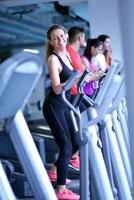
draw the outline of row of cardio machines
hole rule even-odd
[[[83,93],[82,88],[84,77],[81,80],[79,84],[79,92],[80,94],[75,105],[70,104],[65,97],[65,92],[71,87],[77,75],[76,73],[70,79],[64,89],[62,95],[64,100],[70,108],[70,113],[74,127],[74,132],[78,143],[80,147],[80,157],[81,163],[79,191],[82,200],[132,200],[132,179],[130,163],[129,134],[127,124],[127,111],[125,99],[124,73],[123,68],[118,62],[114,62],[107,74],[94,101],[86,97]],[[37,133],[38,128],[34,131],[34,124],[30,124],[30,130],[35,133],[32,136],[24,117],[22,111],[28,100],[41,75],[43,66],[41,59],[36,55],[24,52],[15,55],[4,62],[0,66],[0,120],[3,121],[4,127],[3,125],[4,132],[0,138],[0,143],[5,145],[1,148],[0,146],[0,154],[1,158],[0,167],[0,199],[5,200],[9,199],[13,200],[17,198],[7,177],[6,164],[10,169],[8,161],[10,161],[13,167],[10,179],[14,178],[23,180],[26,177],[31,188],[33,196],[38,200],[52,200],[57,199],[51,183],[47,175],[46,169],[45,150],[41,144],[46,144],[49,139],[53,137],[48,134]],[[13,170],[16,163],[6,154],[6,157],[3,151],[6,145],[7,139],[2,141],[4,133],[10,139],[23,169],[24,175]],[[91,105],[84,112],[80,113],[77,104],[82,97]],[[75,175],[75,179],[79,179],[79,174],[71,171]],[[9,160],[5,162],[5,157]],[[45,133],[50,131],[46,129]],[[85,72],[84,76],[86,76],[86,70]]]

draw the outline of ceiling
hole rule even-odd
[[[83,26],[87,32],[88,35],[89,31],[89,26],[87,12],[88,14],[87,5],[87,0],[61,0],[57,1],[51,0],[0,0],[0,52],[5,48],[10,48],[15,46],[19,46],[34,45],[44,44],[46,37],[46,32],[48,28],[51,24],[56,23],[64,25],[68,29],[69,27],[74,25]]]

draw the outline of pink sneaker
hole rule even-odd
[[[70,190],[66,189],[66,190],[62,192],[58,192],[56,193],[58,200],[79,200],[80,198],[80,196],[75,194]]]
[[[49,171],[48,174],[49,178],[52,182],[56,182],[57,180],[57,173],[52,171]],[[66,184],[70,184],[72,181],[70,179],[66,179]]]
[[[78,155],[76,158],[71,158],[69,161],[69,167],[78,171],[80,171],[80,160]]]

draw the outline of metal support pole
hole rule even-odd
[[[106,114],[105,118],[107,130],[109,143],[110,150],[111,156],[113,167],[114,172],[116,181],[117,181],[117,187],[119,194],[121,200],[127,200],[125,199],[132,200],[131,192],[129,186],[125,171],[123,164],[123,162],[121,157],[120,152],[117,141],[116,136],[112,129],[112,121],[111,114]]]
[[[57,198],[53,188],[47,174],[44,166],[42,162],[29,130],[23,115],[21,111],[18,111],[17,113],[10,124],[8,124],[7,128],[9,128],[9,134],[14,146],[22,165],[25,173],[32,188],[32,190],[37,200],[56,200]]]
[[[97,194],[97,199],[102,200],[114,200],[114,199],[110,183],[106,169],[102,153],[101,149],[99,145],[98,139],[96,126],[94,125],[88,128],[89,135],[88,133],[89,143],[88,153],[89,155],[89,159],[93,175],[94,182],[96,187],[95,190]]]
[[[90,185],[89,180],[89,168],[88,153],[88,143],[87,143],[84,145],[80,146],[80,170],[81,168],[80,173],[80,188],[81,200],[89,200],[89,194],[90,196],[89,187],[90,189],[89,183]],[[86,134],[86,135],[88,134],[88,130],[86,129],[83,130],[83,135]]]
[[[0,160],[0,200],[16,200],[16,198],[12,190],[8,180],[4,171],[3,167]]]
[[[129,155],[130,155],[127,150],[127,147],[125,141],[124,133],[122,132],[120,124],[118,120],[117,110],[114,110],[112,114],[112,119],[115,129],[115,133],[117,140],[118,145],[122,159],[124,167],[127,177],[130,188],[132,189],[132,175],[130,163],[130,159]]]

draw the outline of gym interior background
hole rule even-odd
[[[110,35],[112,40],[113,56],[116,59],[124,63],[126,74],[127,101],[128,103],[129,117],[130,141],[131,151],[134,152],[134,130],[133,126],[134,112],[133,113],[134,105],[134,95],[132,94],[133,88],[133,62],[134,42],[133,38],[134,32],[134,27],[132,23],[134,3],[132,1],[118,0],[114,0],[110,2],[103,0],[101,4],[99,0],[96,1],[92,0],[61,0],[57,1],[49,0],[1,0],[0,3],[0,63],[10,56],[25,49],[33,49],[38,51],[44,61],[44,72],[30,99],[26,109],[24,112],[27,119],[39,119],[42,114],[39,108],[43,100],[49,86],[49,81],[45,59],[44,47],[46,40],[46,32],[49,26],[54,23],[61,24],[67,28],[67,29],[73,25],[83,26],[85,28],[87,37],[95,37],[100,34],[104,33]],[[132,161],[132,171],[134,174],[134,167]],[[132,152],[132,160],[134,160],[134,156]]]

